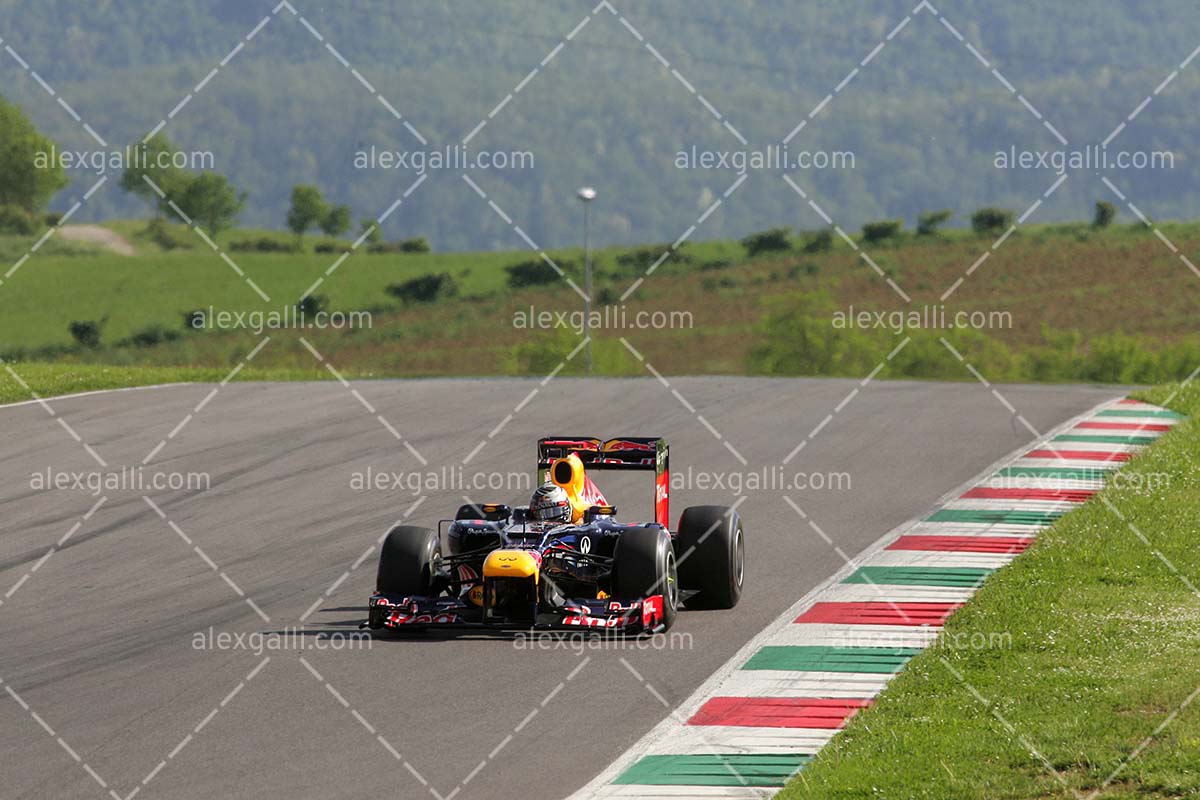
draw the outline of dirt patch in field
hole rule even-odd
[[[132,244],[122,236],[106,228],[96,225],[65,225],[60,228],[58,233],[64,240],[69,241],[95,244],[120,255],[129,256],[135,255],[136,251]]]

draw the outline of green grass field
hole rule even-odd
[[[866,375],[903,337],[891,329],[847,330],[833,326],[833,314],[850,310],[895,313],[925,308],[999,315],[1008,320],[981,330],[919,330],[883,376],[972,380],[972,375],[940,341],[943,336],[989,380],[1080,381],[1153,383],[1182,379],[1200,360],[1200,340],[1193,321],[1197,282],[1177,255],[1145,227],[1119,226],[1097,232],[1083,223],[1021,228],[942,303],[942,296],[995,240],[960,230],[861,246],[913,300],[906,304],[856,252],[836,237],[828,251],[807,252],[802,237],[794,237],[791,249],[749,258],[738,241],[690,242],[681,249],[687,260],[667,262],[647,277],[647,267],[667,245],[604,248],[595,254],[597,307],[626,305],[629,317],[641,312],[685,312],[690,324],[672,329],[607,329],[594,332],[598,374],[644,374],[645,368],[619,341],[623,336],[661,372],[671,374]],[[0,356],[8,361],[227,369],[258,342],[253,330],[184,331],[184,315],[196,309],[281,311],[324,276],[316,292],[332,311],[370,311],[372,325],[362,330],[280,330],[255,365],[265,369],[308,370],[314,363],[299,338],[308,340],[346,372],[382,376],[546,374],[574,348],[580,338],[569,329],[531,330],[513,324],[524,310],[577,312],[582,299],[564,283],[510,289],[505,267],[539,258],[534,252],[371,254],[362,249],[347,258],[312,252],[318,237],[308,237],[303,254],[229,252],[233,261],[272,299],[265,303],[222,257],[185,229],[174,230],[196,246],[167,252],[144,236],[145,222],[120,221],[107,224],[136,244],[138,255],[125,258],[53,239],[0,285]],[[432,302],[403,304],[385,291],[390,284],[445,273],[456,283],[456,294]],[[1162,231],[1185,253],[1200,261],[1200,223],[1162,224]],[[102,327],[100,346],[77,345],[68,328],[85,320]],[[280,232],[235,230],[217,237],[222,248],[245,239],[289,240]],[[0,252],[15,264],[33,241],[0,237]],[[581,252],[552,253],[580,283]],[[645,279],[624,305],[619,300],[639,278]]]
[[[63,365],[39,363],[26,363],[14,366],[0,367],[0,404],[29,401],[39,397],[48,397],[101,390],[185,382],[220,382],[232,371],[228,369],[202,368],[121,367],[105,365]],[[249,380],[272,381],[333,379],[327,370],[315,368],[308,370],[265,370],[247,367],[237,373],[233,380],[245,381]]]
[[[1096,498],[1041,534],[1035,546],[986,582],[976,596],[947,622],[945,637],[957,641],[1011,641],[1011,645],[978,649],[933,647],[912,660],[869,710],[858,715],[786,788],[780,798],[1023,798],[1179,798],[1200,796],[1200,703],[1192,702],[1200,686],[1200,599],[1194,587],[1200,579],[1200,385],[1157,387],[1138,396],[1192,416],[1126,467],[1128,471],[1164,477],[1153,489],[1107,488],[1102,495],[1121,515]]]

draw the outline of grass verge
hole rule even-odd
[[[219,382],[229,375],[233,368],[155,367],[126,367],[84,364],[23,363],[13,367],[7,364],[0,368],[0,404],[4,404],[31,400],[34,391],[40,398],[91,391],[169,383],[196,382]],[[333,377],[325,370],[287,370],[246,368],[238,372],[234,380],[243,381],[324,380]]]
[[[941,641],[988,642],[986,648],[935,646],[913,659],[868,711],[857,716],[779,796],[783,798],[1072,798],[1171,798],[1200,796],[1200,701],[1193,702],[1200,685],[1200,595],[1192,588],[1200,579],[1200,385],[1157,387],[1139,396],[1192,416],[1124,468],[1142,479],[1111,487],[1046,531],[1028,552],[992,577],[962,610],[950,619]]]

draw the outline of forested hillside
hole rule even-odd
[[[744,147],[615,15],[590,3],[496,0],[434,4],[422,1],[292,2],[298,16],[268,0],[212,0],[206,8],[139,0],[0,2],[0,37],[114,147],[138,140],[165,118],[265,16],[272,20],[171,119],[164,132],[183,150],[212,150],[216,167],[249,195],[242,223],[282,228],[291,186],[302,182],[320,185],[332,201],[350,203],[357,217],[379,215],[417,177],[413,169],[355,169],[358,150],[423,150],[419,142],[300,21],[301,14],[434,148],[460,142],[519,84],[521,89],[470,142],[473,148],[533,153],[534,169],[471,170],[471,179],[540,244],[560,247],[581,237],[574,189],[585,182],[598,187],[595,233],[602,242],[671,241],[685,230],[737,177],[730,169],[679,170],[674,161],[681,148],[738,149]],[[903,217],[911,224],[923,209],[955,208],[957,225],[982,204],[1026,209],[1056,178],[1050,170],[997,170],[996,150],[1060,148],[1053,134],[938,20],[939,13],[1076,148],[1104,140],[1200,44],[1200,17],[1192,0],[999,3],[965,0],[923,9],[792,140],[791,149],[853,150],[855,168],[792,173],[796,181],[848,230],[874,218]],[[797,3],[774,0],[732,3],[715,0],[614,1],[613,8],[756,149],[783,140],[914,8],[909,2]],[[1114,139],[1113,148],[1173,151],[1174,169],[1106,172],[1145,213],[1162,218],[1200,215],[1200,174],[1187,144],[1200,94],[1200,58],[1193,60]],[[425,235],[438,250],[520,247],[518,235],[462,180],[462,169],[437,172],[388,221],[388,236]],[[697,238],[737,236],[775,224],[817,228],[823,220],[772,171],[756,173],[698,229]],[[95,149],[96,143],[9,53],[0,53],[0,90],[63,147]],[[1096,199],[1115,199],[1093,170],[1073,174],[1037,213],[1038,221],[1087,218]],[[151,213],[112,181],[85,204],[80,219]],[[85,171],[72,171],[73,183],[54,203],[64,209],[96,180]],[[542,68],[541,61],[588,15],[592,20]]]

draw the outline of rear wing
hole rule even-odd
[[[550,468],[553,462],[575,452],[587,470],[630,470],[653,471],[655,475],[655,521],[669,529],[669,448],[665,439],[658,437],[623,437],[606,440],[592,437],[560,436],[538,439],[537,463],[539,484],[550,480]]]

